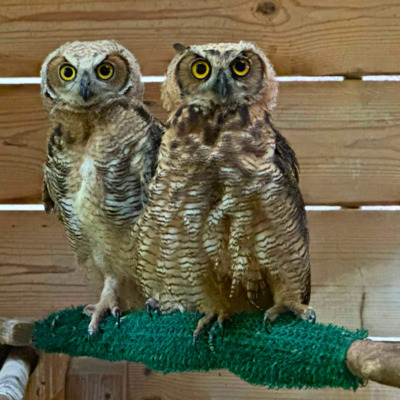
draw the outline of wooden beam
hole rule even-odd
[[[28,346],[32,344],[32,335],[34,328],[34,320],[29,318],[8,318],[0,317],[0,344],[3,344],[15,346]]]
[[[307,204],[340,204],[353,206],[363,204],[398,204],[400,197],[400,132],[398,128],[400,121],[400,82],[379,82],[347,81],[343,82],[303,82],[281,83],[278,106],[274,114],[274,123],[291,144],[298,156],[301,170],[300,184]],[[38,85],[1,86],[4,96],[0,96],[0,203],[41,203],[42,165],[45,159],[46,145],[47,116],[42,108]],[[145,96],[153,113],[162,119],[167,119],[160,103],[160,84],[146,84]]]
[[[280,75],[346,75],[355,76],[374,73],[398,74],[400,62],[399,42],[400,32],[400,4],[398,0],[389,0],[383,3],[370,0],[351,2],[344,0],[311,1],[271,0],[201,0],[184,2],[177,0],[164,1],[156,0],[123,0],[116,2],[95,2],[88,0],[71,3],[58,0],[14,0],[2,5],[2,14],[0,28],[0,76],[37,76],[42,62],[49,53],[66,41],[112,38],[122,43],[135,53],[145,75],[162,75],[175,52],[171,44],[178,42],[188,45],[198,43],[247,40],[256,42],[268,54]]]

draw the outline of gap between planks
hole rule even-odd
[[[277,76],[276,78],[278,82],[322,82],[343,81],[348,78],[341,76]],[[0,78],[0,85],[41,84],[41,77],[13,77],[11,78]],[[367,75],[361,77],[361,81],[374,81],[378,82],[387,81],[400,81],[400,75]],[[165,81],[166,77],[164,76],[142,76],[141,81],[144,83],[161,83]]]

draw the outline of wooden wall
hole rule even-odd
[[[171,45],[176,42],[187,44],[221,41],[253,40],[264,49],[271,59],[279,75],[338,75],[347,78],[342,82],[281,82],[278,110],[274,113],[275,124],[289,140],[298,155],[301,167],[301,186],[307,205],[342,205],[343,209],[335,211],[308,211],[311,241],[313,295],[312,300],[319,321],[369,330],[371,336],[399,336],[400,278],[400,213],[395,211],[363,211],[360,205],[392,205],[400,203],[400,82],[368,82],[361,79],[366,74],[400,74],[400,0],[373,1],[323,0],[201,0],[191,1],[169,0],[72,1],[62,0],[5,0],[0,3],[0,77],[38,77],[41,62],[47,54],[66,41],[112,38],[127,46],[138,58],[144,75],[163,75],[174,52]],[[72,399],[158,400],[287,399],[398,399],[400,391],[371,383],[355,394],[339,390],[269,391],[261,387],[254,387],[225,371],[205,373],[164,375],[152,372],[141,365],[121,363],[112,366],[96,360],[47,355],[43,358],[32,379],[27,399]],[[40,317],[61,308],[95,301],[97,294],[77,267],[61,226],[55,219],[40,212],[4,212],[0,213],[0,315]],[[0,204],[39,204],[46,135],[47,117],[42,109],[38,85],[0,85]],[[157,117],[166,118],[159,103],[159,83],[146,84],[146,98]]]

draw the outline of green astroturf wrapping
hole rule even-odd
[[[150,369],[164,372],[205,371],[216,369],[227,369],[251,384],[265,385],[271,388],[310,388],[339,387],[355,390],[365,383],[350,373],[345,365],[345,357],[347,350],[353,341],[367,337],[367,331],[352,332],[335,326],[319,324],[314,325],[288,314],[281,315],[271,328],[271,334],[262,329],[263,313],[241,314],[233,316],[223,332],[218,328],[213,330],[210,343],[209,334],[201,336],[194,345],[192,334],[201,315],[177,312],[160,316],[140,311],[129,313],[122,318],[120,329],[116,324],[115,318],[109,315],[101,324],[100,331],[89,341],[87,337],[87,329],[90,318],[82,314],[82,306],[52,314],[44,320],[36,323],[34,338],[36,347],[50,353],[66,353],[72,356],[88,356],[113,361],[125,360],[144,363]]]

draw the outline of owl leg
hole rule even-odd
[[[91,304],[85,307],[83,311],[86,315],[91,316],[91,320],[89,324],[88,331],[88,336],[90,337],[97,332],[100,323],[107,312],[111,311],[112,315],[117,319],[118,327],[120,326],[120,321],[121,313],[119,307],[119,283],[117,279],[113,277],[107,277],[105,280],[103,289],[98,303],[93,305]]]

